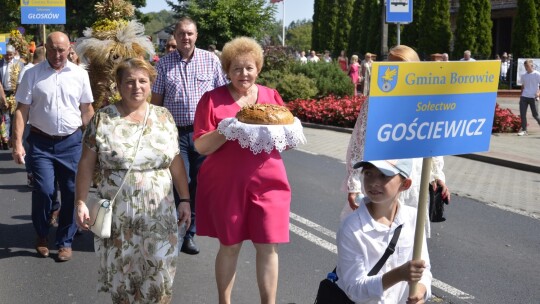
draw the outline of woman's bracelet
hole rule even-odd
[[[191,202],[191,199],[189,198],[183,198],[179,199],[180,204],[182,202]]]

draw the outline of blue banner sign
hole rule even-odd
[[[6,53],[6,49],[8,41],[8,38],[10,34],[9,33],[7,34],[0,34],[0,54],[5,55]]]
[[[441,156],[488,151],[489,147],[493,122],[500,68],[500,61],[477,61],[473,62],[375,62],[372,69],[373,74],[369,101],[364,160],[372,160]]]
[[[21,24],[66,24],[66,17],[65,0],[21,0]]]

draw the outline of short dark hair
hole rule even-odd
[[[191,18],[187,16],[182,16],[177,22],[174,30],[176,31],[179,25],[185,23],[192,24],[194,25],[196,30],[197,30],[197,23]]]

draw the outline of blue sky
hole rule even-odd
[[[285,1],[275,4],[277,8],[276,20],[283,20],[283,7],[285,4],[285,25],[289,25],[293,21],[305,19],[311,20],[313,14],[314,0],[283,0]],[[158,12],[164,9],[169,11],[170,7],[166,4],[165,0],[147,0],[147,7],[141,9],[142,13],[154,12]]]

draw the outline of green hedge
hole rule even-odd
[[[291,71],[296,74],[302,74],[315,81],[318,91],[318,97],[323,97],[331,95],[338,97],[350,96],[354,95],[354,86],[352,83],[350,78],[340,69],[338,65],[334,63],[319,62],[317,63],[301,64],[297,63],[291,66]]]
[[[315,81],[301,74],[294,74],[275,70],[265,73],[259,77],[258,82],[263,85],[276,89],[280,94],[284,101],[289,101],[297,99],[310,99],[317,96],[317,89]]]

